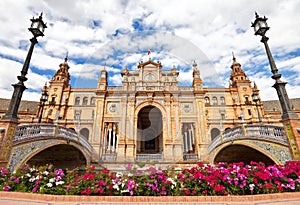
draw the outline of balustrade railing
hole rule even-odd
[[[137,154],[136,156],[136,160],[147,161],[159,161],[163,160],[163,155],[161,154]]]
[[[209,152],[210,152],[215,148],[224,142],[233,141],[237,139],[257,139],[255,140],[261,139],[273,141],[286,145],[288,144],[288,141],[283,127],[271,125],[264,125],[260,124],[262,125],[248,125],[236,127],[228,130],[216,137],[211,143],[208,148]]]
[[[27,125],[19,125],[16,130],[14,139],[13,140],[14,143],[18,143],[36,138],[53,138],[57,137],[62,138],[69,140],[76,141],[83,146],[92,153],[92,147],[85,137],[81,136],[82,135],[78,136],[78,135],[74,130],[66,128],[61,126],[57,126],[50,124],[29,124]]]
[[[185,153],[183,155],[183,160],[186,161],[198,161],[198,155],[197,154]]]

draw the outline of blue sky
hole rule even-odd
[[[25,85],[28,89],[23,93],[23,99],[30,100],[39,100],[42,86],[49,81],[68,52],[72,87],[96,87],[99,71],[105,66],[109,73],[109,85],[120,85],[120,72],[125,65],[129,69],[136,69],[138,62],[148,60],[147,50],[151,47],[151,58],[155,61],[161,61],[164,69],[170,69],[175,65],[180,72],[180,85],[191,85],[192,79],[192,65],[195,59],[205,87],[227,87],[229,83],[230,68],[233,52],[251,81],[255,81],[260,91],[262,100],[277,99],[276,92],[272,87],[274,83],[263,44],[250,26],[255,17],[254,11],[269,18],[268,23],[271,28],[267,33],[270,46],[280,73],[288,83],[286,88],[290,98],[300,97],[299,91],[300,87],[300,34],[300,1],[294,0],[264,0],[260,1],[240,0],[223,1],[211,0],[204,1],[200,0],[181,1],[177,0],[125,1],[106,0],[92,1],[76,1],[66,0],[58,2],[53,0],[46,1],[22,0],[17,1],[1,0],[0,5],[0,20],[1,24],[0,43],[0,98],[11,98],[13,89],[11,84],[16,83],[26,56],[31,34],[28,30],[32,16],[38,16],[43,11],[43,17],[48,27],[45,32],[45,37],[38,39],[39,43],[35,47]]]

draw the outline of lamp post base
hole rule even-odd
[[[300,146],[300,132],[296,129],[299,129],[300,127],[300,119],[293,119],[285,118],[287,119],[282,119],[281,123],[282,122],[284,126],[284,127],[288,140],[290,146],[289,146],[292,158],[292,160],[294,160],[299,161],[300,159],[300,152],[299,154]]]

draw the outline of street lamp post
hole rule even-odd
[[[24,84],[25,81],[27,80],[26,75],[27,74],[31,58],[35,44],[38,43],[37,38],[37,37],[42,36],[44,36],[44,32],[45,28],[47,28],[46,24],[43,22],[42,17],[42,12],[39,18],[34,18],[30,19],[32,23],[30,28],[27,30],[31,31],[34,37],[30,39],[31,44],[21,72],[21,75],[17,77],[19,81],[17,84],[13,84],[14,90],[10,103],[8,110],[3,118],[4,119],[8,119],[16,122],[19,120],[18,119],[17,115],[22,96],[23,92],[26,88]]]
[[[279,73],[269,47],[267,42],[269,38],[264,34],[269,30],[270,26],[269,28],[266,22],[268,18],[264,17],[260,17],[256,12],[255,14],[255,18],[256,16],[254,23],[252,23],[251,27],[254,27],[255,35],[259,35],[262,36],[261,42],[264,44],[269,61],[271,69],[271,71],[273,74],[272,78],[275,80],[275,84],[272,86],[276,89],[279,99],[282,110],[282,119],[289,119],[298,118],[297,114],[292,111],[290,103],[285,87],[286,83],[280,80],[281,76]]]
[[[40,99],[41,103],[42,102],[40,115],[39,118],[38,123],[41,123],[42,115],[43,117],[43,112],[45,104],[45,103],[48,99],[47,86],[45,85],[43,89],[42,95]]]
[[[259,97],[257,93],[253,93],[252,96],[252,98],[255,104],[257,111],[257,112],[259,123],[263,122],[262,121],[258,106]]]

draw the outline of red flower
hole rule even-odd
[[[183,192],[185,192],[185,195],[190,195],[190,190],[187,189]]]
[[[264,184],[263,186],[268,189],[273,189],[275,187],[271,184]]]
[[[102,173],[109,173],[109,170],[105,169],[104,170],[103,168]]]

